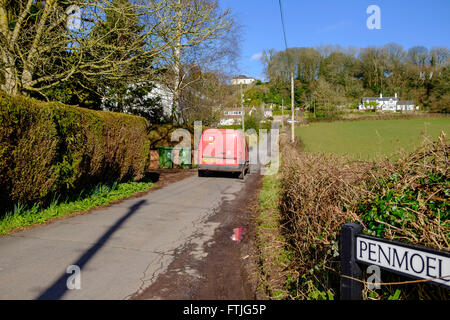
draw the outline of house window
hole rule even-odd
[[[231,115],[229,116],[234,115],[241,115],[242,113],[242,111],[225,111],[224,114],[227,115]]]

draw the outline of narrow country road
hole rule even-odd
[[[126,299],[139,296],[166,271],[178,254],[188,248],[191,259],[202,261],[208,256],[207,248],[214,244],[213,238],[216,230],[228,220],[223,218],[210,219],[215,215],[233,215],[233,212],[225,212],[220,208],[233,203],[238,196],[241,202],[238,207],[245,208],[248,201],[242,193],[244,188],[250,188],[261,176],[254,171],[245,181],[225,176],[216,176],[201,178],[194,175],[154,191],[142,197],[124,201],[118,204],[83,215],[57,220],[52,223],[9,235],[0,238],[0,299]],[[73,269],[67,269],[73,265],[80,268],[80,289],[68,289],[67,283],[69,278],[74,279]],[[195,277],[199,273],[192,267],[185,265],[177,273]],[[229,224],[226,229],[228,242],[233,225]],[[161,295],[153,291],[149,298],[159,298]]]

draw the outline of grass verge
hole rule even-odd
[[[121,200],[137,193],[147,191],[155,185],[151,182],[133,182],[117,183],[110,185],[100,184],[88,190],[84,190],[76,196],[62,201],[56,198],[51,203],[48,207],[42,208],[37,205],[28,208],[20,204],[16,204],[13,211],[7,212],[4,216],[0,217],[0,235],[5,235],[11,232],[26,228],[33,225],[45,223],[52,219],[57,218],[64,217],[77,212],[90,210],[96,207],[108,205],[117,200]]]
[[[290,251],[286,249],[288,245],[281,231],[279,205],[281,180],[278,175],[266,175],[263,180],[263,185],[260,191],[258,202],[259,210],[259,214],[256,219],[256,226],[257,233],[256,237],[257,248],[259,255],[259,274],[260,278],[258,290],[267,298],[277,300],[286,299],[290,296],[289,287],[289,280],[294,278],[286,271],[292,260],[292,255]]]

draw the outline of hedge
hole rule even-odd
[[[9,209],[16,203],[29,204],[38,202],[43,203],[58,195],[79,190],[100,182],[121,181],[128,179],[138,180],[142,177],[149,160],[149,141],[147,137],[147,121],[141,117],[104,111],[97,111],[55,103],[48,103],[20,96],[10,96],[0,91],[0,214]]]
[[[281,180],[279,209],[283,234],[287,239],[287,246],[294,254],[288,271],[297,281],[285,281],[292,298],[301,299],[339,297],[340,283],[339,236],[342,224],[346,222],[358,222],[362,224],[364,233],[385,238],[447,251],[450,251],[450,211],[449,204],[450,184],[448,168],[450,149],[449,141],[443,133],[436,142],[428,141],[413,153],[405,154],[395,162],[388,159],[376,162],[364,161],[350,161],[346,158],[331,154],[309,153],[302,152],[283,141],[281,150],[283,159],[280,175]],[[383,285],[379,291],[371,291],[366,287],[363,292],[365,299],[421,299],[448,300],[450,296],[449,290],[430,284],[413,283],[398,285]],[[383,271],[382,281],[386,283],[412,280]]]

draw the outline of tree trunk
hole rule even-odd
[[[5,71],[4,75],[5,79],[5,83],[6,84],[2,85],[2,89],[7,93],[13,95],[17,94],[18,92],[18,87],[16,79],[14,75],[14,70],[11,68],[6,68]]]
[[[180,112],[179,99],[180,94],[179,89],[180,91],[181,67],[180,68],[181,60],[181,37],[182,29],[181,31],[182,15],[181,0],[177,0],[178,7],[177,18],[177,31],[178,33],[174,50],[174,81],[172,114],[174,124],[178,123],[178,112]]]
[[[23,71],[21,79],[22,86],[25,87],[30,86],[31,88],[32,77],[33,71],[28,68],[25,68]]]

